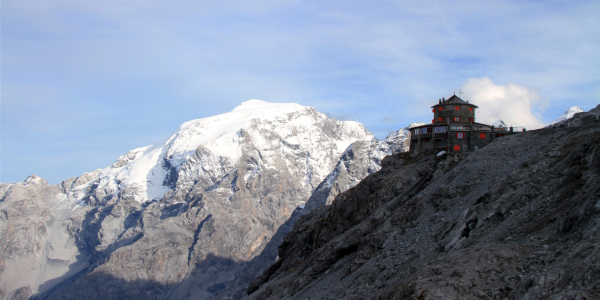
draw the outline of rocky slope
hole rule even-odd
[[[500,138],[476,152],[461,156],[437,156],[433,153],[406,153],[389,156],[382,161],[382,169],[368,177],[353,188],[339,195],[330,206],[321,206],[300,217],[279,248],[279,259],[250,284],[248,299],[594,299],[600,298],[600,155],[600,106],[587,113],[576,114],[568,126],[530,131]]]
[[[415,123],[390,135],[380,142],[374,139],[367,141],[358,141],[350,145],[342,155],[335,167],[319,185],[305,204],[299,206],[285,223],[280,226],[278,230],[261,253],[251,261],[245,264],[244,269],[238,277],[221,292],[215,295],[214,299],[239,299],[245,296],[247,288],[253,278],[260,275],[270,264],[276,261],[277,255],[277,250],[283,239],[292,229],[294,224],[301,216],[322,205],[329,205],[338,194],[355,186],[365,177],[378,171],[381,167],[381,161],[385,156],[408,151],[410,139],[410,127],[422,125],[419,123]]]
[[[273,236],[291,228],[289,218],[293,211],[309,211],[301,209],[312,193],[328,177],[331,184],[323,201],[331,201],[336,193],[356,184],[365,176],[378,170],[384,156],[401,150],[406,145],[408,130],[400,130],[380,143],[358,123],[332,120],[311,108],[293,104],[274,104],[251,99],[229,113],[185,123],[168,138],[153,145],[132,150],[107,168],[86,173],[53,186],[35,176],[20,184],[0,185],[0,228],[3,237],[0,246],[3,250],[0,263],[0,299],[26,298],[53,299],[109,298],[114,299],[203,299],[244,295],[248,283],[275,259],[277,246],[281,238],[272,240]],[[341,170],[332,181],[330,171]],[[24,265],[29,268],[14,268]]]
[[[24,182],[17,184],[0,184],[0,277],[1,281],[0,290],[0,299],[26,299],[37,291],[46,292],[52,284],[51,281],[63,276],[70,277],[89,266],[87,261],[78,259],[81,255],[73,237],[63,228],[63,223],[69,216],[74,206],[68,203],[60,186],[51,185],[45,180],[32,174]]]

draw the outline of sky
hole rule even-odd
[[[600,103],[600,1],[485,1],[481,0],[439,1],[297,1],[293,0],[213,1],[147,0],[143,1],[31,0],[4,0],[0,7],[0,182],[19,182],[34,173],[54,184],[89,171],[107,166],[131,149],[152,144],[168,136],[183,122],[230,111],[242,102],[253,99],[275,102],[293,102],[312,107],[336,119],[359,121],[379,139],[414,122],[431,122],[431,107],[442,97],[448,98],[454,94],[479,106],[477,121],[489,124],[501,118],[509,125],[535,129],[551,122],[573,105],[587,111]]]

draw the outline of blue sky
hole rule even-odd
[[[54,183],[106,166],[131,149],[151,144],[167,136],[183,122],[229,111],[242,102],[253,98],[274,102],[293,102],[315,107],[333,117],[361,121],[378,139],[413,122],[431,120],[430,105],[462,88],[462,96],[481,106],[499,109],[486,118],[514,118],[513,122],[533,128],[550,122],[574,105],[588,111],[600,102],[600,1],[284,1],[161,1],[6,0],[1,3],[1,93],[0,182],[17,182],[34,173]]]

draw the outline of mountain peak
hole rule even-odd
[[[421,126],[426,124],[422,122],[414,122],[416,123],[411,123],[408,127],[408,129],[412,129],[410,128]]]
[[[29,176],[22,182],[24,186],[25,185],[32,184],[36,185],[41,184],[48,181],[34,174],[33,174]]]
[[[504,128],[508,127],[504,121],[502,120],[498,120],[492,124],[493,127],[500,128]]]
[[[567,120],[572,118],[575,114],[583,112],[584,111],[580,108],[576,106],[573,106],[566,111],[558,118],[551,123],[549,124],[551,125]]]
[[[83,199],[87,195],[86,188],[96,182],[94,186],[100,196],[96,201],[102,202],[109,195],[117,195],[126,189],[131,197],[141,202],[161,198],[177,181],[204,174],[205,169],[192,171],[188,169],[198,163],[198,155],[203,155],[204,164],[214,164],[214,168],[221,170],[228,166],[235,166],[251,148],[255,150],[256,160],[269,167],[273,167],[281,161],[292,164],[287,160],[291,157],[302,156],[303,167],[293,172],[306,174],[305,185],[309,191],[312,185],[318,184],[348,145],[358,140],[369,140],[373,137],[361,124],[353,121],[338,121],[330,119],[313,108],[293,103],[273,103],[255,99],[243,102],[230,112],[185,122],[174,131],[171,136],[153,145],[132,150],[118,159],[114,164],[96,174],[93,180],[77,188],[78,195],[71,198]]]
[[[243,102],[232,110],[232,112],[247,111],[251,111],[258,110],[256,111],[267,110],[285,108],[299,109],[305,107],[295,103],[276,103],[255,99],[250,99],[250,100]]]
[[[269,104],[270,102],[265,101],[257,99],[251,99],[246,101],[245,101],[240,104],[239,106],[246,105],[256,105],[265,104]]]

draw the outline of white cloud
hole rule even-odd
[[[481,78],[471,78],[462,84],[461,88],[463,92],[462,99],[467,100],[480,107],[476,113],[476,121],[481,123],[490,124],[498,120],[503,120],[507,125],[516,127],[523,126],[529,129],[537,129],[546,125],[541,121],[541,117],[537,111],[542,104],[538,92],[516,84],[497,85],[488,77]]]

